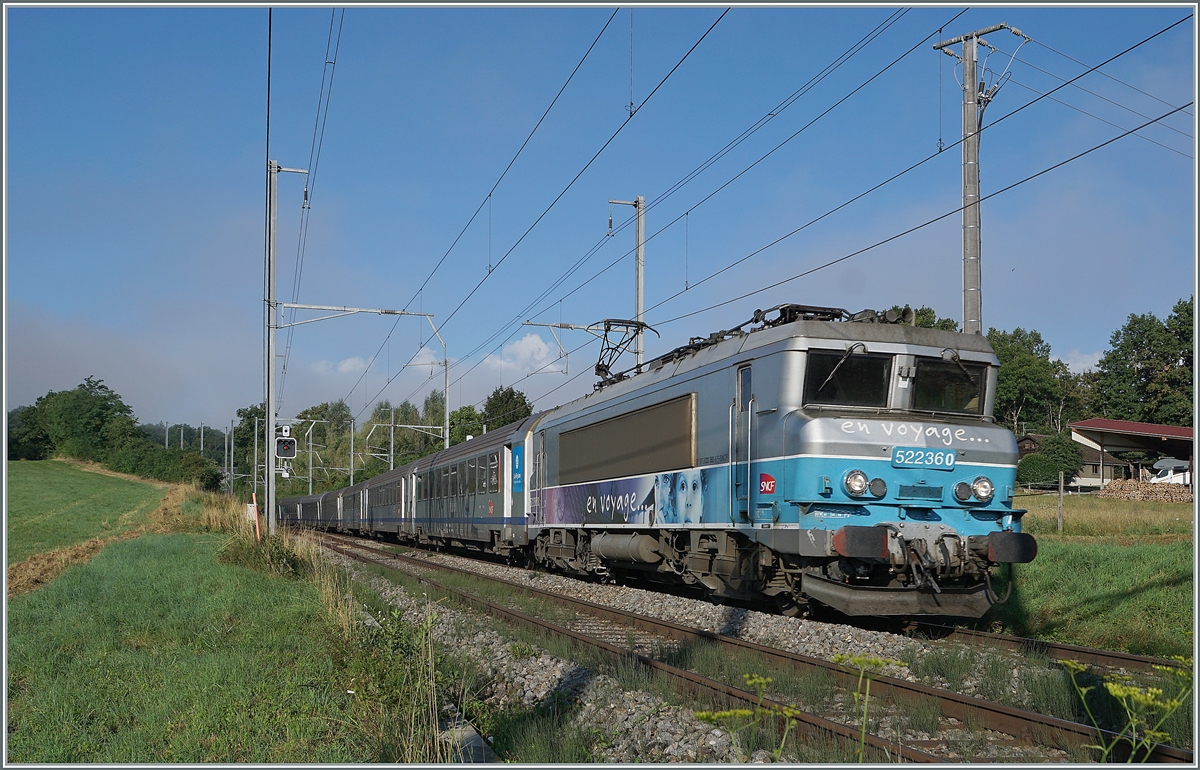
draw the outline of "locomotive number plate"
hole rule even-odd
[[[934,449],[907,447],[893,447],[891,466],[899,468],[928,468],[944,470],[951,470],[955,467],[956,453],[954,449]]]

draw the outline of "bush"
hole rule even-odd
[[[1059,468],[1051,457],[1040,452],[1027,455],[1018,462],[1016,480],[1017,484],[1048,484],[1057,482]]]

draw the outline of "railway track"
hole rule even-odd
[[[684,688],[703,697],[754,705],[759,695],[733,687],[666,664],[646,652],[672,645],[705,643],[760,657],[770,671],[785,665],[802,674],[820,673],[832,677],[837,686],[853,692],[858,685],[859,670],[815,658],[775,649],[737,638],[608,607],[430,561],[404,556],[348,536],[325,534],[324,545],[351,558],[389,565],[404,564],[420,570],[469,575],[505,586],[509,590],[572,610],[587,621],[567,629],[424,578],[417,577],[457,596],[488,613],[593,646],[617,657],[633,657],[644,665],[675,678]],[[876,675],[871,684],[872,694],[900,709],[920,701],[935,701],[947,718],[1002,734],[1001,742],[1012,745],[1041,746],[1060,751],[1114,738],[1113,734],[1080,724],[1014,708],[899,679]],[[925,762],[946,761],[936,754],[948,752],[945,739],[898,743],[871,735],[866,743],[887,756]],[[857,746],[858,730],[830,719],[804,714],[801,722],[806,732],[827,734]],[[1193,763],[1192,751],[1157,745],[1147,759],[1154,762]],[[1003,646],[986,634],[972,632],[956,639]],[[945,638],[962,630],[933,627]],[[766,708],[781,708],[784,704],[764,699]],[[1095,651],[1094,659],[1115,660]],[[1063,652],[1086,649],[1062,645]],[[1085,656],[1069,654],[1074,659],[1085,661]]]
[[[1148,672],[1159,666],[1177,667],[1181,665],[1178,661],[1137,655],[1116,651],[1108,651],[1060,643],[980,631],[961,627],[919,622],[913,622],[909,627],[918,634],[940,640],[1001,649],[1027,654],[1039,654],[1053,660],[1075,660],[1085,664],[1111,669]]]

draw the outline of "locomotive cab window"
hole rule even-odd
[[[918,358],[917,363],[912,409],[933,411],[981,414],[983,409],[987,368],[985,364],[979,363],[928,358]]]
[[[846,351],[809,350],[807,358],[804,399],[805,404],[820,404],[871,407],[887,407],[893,356],[885,354],[870,354],[863,351],[862,345],[857,343]]]

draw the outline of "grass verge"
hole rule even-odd
[[[998,624],[1011,633],[1047,640],[1155,656],[1190,655],[1193,647],[1193,556],[1190,538],[1161,543],[1124,544],[1101,538],[1069,539],[1039,537],[1039,554],[1033,562],[1014,566],[1015,583],[1009,603],[993,608],[982,620],[983,626]]]

